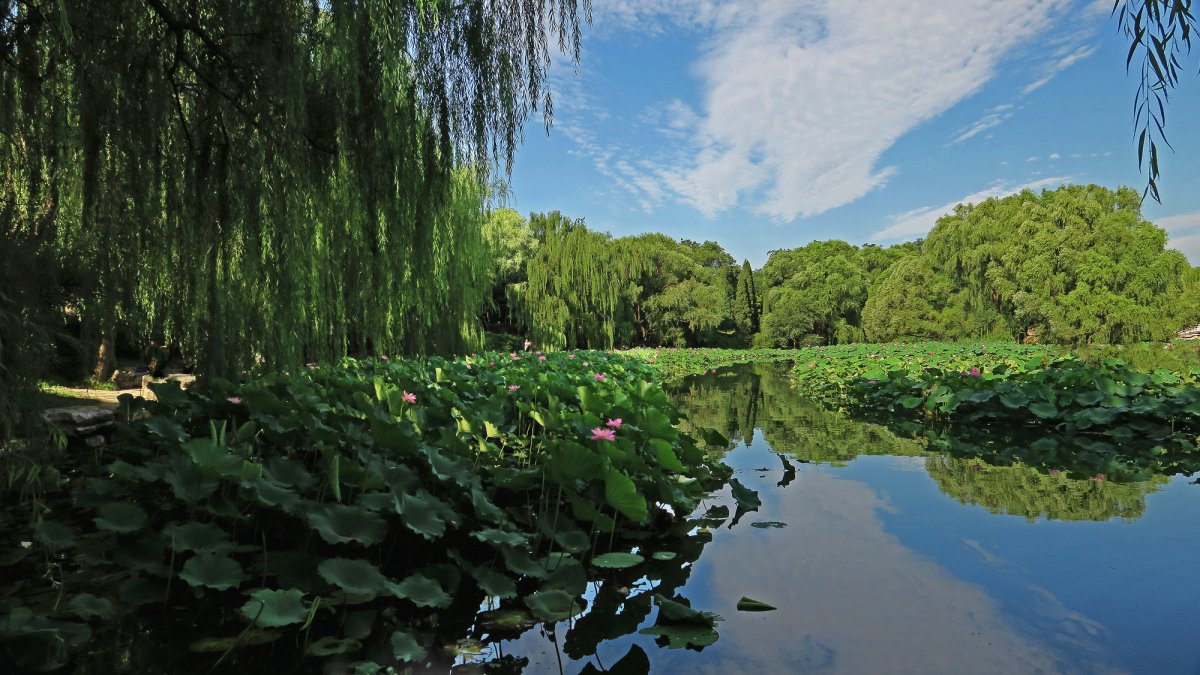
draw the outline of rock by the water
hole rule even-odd
[[[112,408],[96,406],[73,406],[48,409],[45,414],[48,421],[60,427],[67,436],[81,442],[89,448],[98,448],[106,443],[105,433],[109,432],[115,424],[117,417],[116,411]]]

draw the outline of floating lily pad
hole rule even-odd
[[[736,605],[736,609],[739,611],[756,612],[777,610],[777,608],[771,605],[743,596]]]
[[[652,554],[652,558],[656,560],[665,561],[673,560],[679,555],[675,552],[669,551],[659,551]]]
[[[521,631],[536,624],[537,620],[526,611],[514,608],[484,612],[478,615],[477,619],[480,626],[490,631]]]
[[[561,590],[537,591],[523,599],[525,603],[537,618],[547,622],[556,622],[569,618],[582,609],[571,594]]]
[[[611,552],[595,556],[591,561],[592,566],[611,569],[622,569],[632,567],[642,563],[646,559],[642,556],[637,554],[622,552]]]
[[[778,529],[787,527],[787,523],[779,521],[758,521],[751,523],[751,526],[756,528],[765,529],[771,528]]]
[[[658,625],[640,630],[640,634],[659,636],[665,640],[667,646],[673,649],[692,648],[702,648],[714,644],[719,637],[718,633],[712,628],[696,625]]]

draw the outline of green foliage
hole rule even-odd
[[[664,380],[673,380],[689,375],[700,374],[714,369],[737,364],[792,360],[797,358],[795,350],[772,349],[727,349],[707,348],[685,349],[661,348],[634,348],[619,352],[623,355],[642,360],[652,365]]]
[[[1179,85],[1181,73],[1188,69],[1186,63],[1192,52],[1191,36],[1200,26],[1192,9],[1192,0],[1114,0],[1112,10],[1130,44],[1126,62],[1128,70],[1137,55],[1141,57],[1138,69],[1139,84],[1135,97],[1135,114],[1134,125],[1137,138],[1139,166],[1147,166],[1148,174],[1146,191],[1157,201],[1161,201],[1157,184],[1159,175],[1158,140],[1168,145],[1165,134],[1166,118],[1166,103],[1172,90]]]
[[[476,312],[488,285],[489,255],[480,233],[488,174],[494,165],[509,165],[529,112],[540,106],[548,120],[552,104],[544,84],[552,48],[577,55],[581,9],[574,0],[540,0],[510,8],[351,0],[318,3],[216,0],[147,2],[35,0],[5,5],[0,22],[0,176],[0,208],[5,225],[28,239],[33,250],[82,271],[78,283],[61,285],[93,344],[110,344],[118,327],[138,338],[164,338],[209,374],[234,374],[262,361],[280,369],[372,349],[386,353],[461,352],[478,341]]]
[[[1127,187],[1114,191],[1093,185],[1065,187],[1037,195],[1030,191],[959,208],[938,221],[922,247],[936,273],[948,276],[967,314],[984,316],[991,311],[1010,338],[1052,343],[1121,342],[1167,339],[1194,317],[1186,316],[1188,302],[1183,302],[1184,278],[1191,268],[1181,253],[1165,249],[1166,233],[1141,217],[1139,196]],[[987,331],[946,336],[961,338],[987,335]]]
[[[959,326],[947,325],[955,314],[950,309],[951,282],[944,275],[936,274],[924,257],[914,256],[899,261],[883,278],[877,289],[873,291],[864,306],[862,320],[867,341],[879,343],[901,340],[935,340],[962,333]]]
[[[528,287],[516,292],[535,343],[550,348],[609,348],[630,343],[681,346],[713,343],[719,339],[718,329],[733,324],[730,307],[732,259],[714,243],[677,242],[663,235],[651,234],[616,239],[587,229],[584,224],[556,213],[532,215],[531,224],[542,244],[528,266]]]
[[[933,455],[926,460],[925,467],[942,492],[965,504],[981,506],[994,513],[1022,516],[1031,522],[1037,519],[1100,521],[1115,517],[1134,519],[1140,517],[1145,509],[1145,495],[1154,491],[1168,480],[1167,476],[1155,475],[1146,481],[1119,483],[1109,480],[1096,480],[1097,473],[1071,478],[1066,471],[1053,469],[1054,475],[1018,462],[993,465],[962,452]]]
[[[545,355],[480,353],[462,360],[364,360],[265,376],[242,386],[216,380],[208,392],[182,391],[173,383],[155,386],[157,403],[128,398],[121,405],[136,421],[125,425],[112,448],[72,470],[82,482],[49,503],[54,516],[34,532],[11,532],[51,551],[76,544],[92,522],[106,534],[88,537],[89,551],[63,579],[65,599],[89,617],[124,617],[140,602],[154,602],[191,616],[214,617],[231,604],[261,629],[308,630],[308,655],[358,654],[370,642],[390,644],[403,658],[419,658],[425,646],[411,629],[436,622],[438,613],[478,609],[481,593],[522,599],[539,619],[551,620],[578,613],[589,570],[620,570],[631,564],[663,570],[678,564],[629,555],[630,537],[652,550],[653,522],[693,529],[658,506],[686,515],[729,474],[675,427],[678,417],[650,366],[637,360],[598,352]],[[43,593],[8,598],[0,608],[0,640],[18,639],[33,616],[51,616]],[[389,617],[361,630],[336,618],[350,612],[385,610]],[[20,560],[5,573],[32,575],[38,556]],[[63,640],[80,628],[47,624]],[[125,580],[117,591],[109,575]],[[205,632],[219,625],[200,622]]]
[[[761,311],[754,275],[748,260],[744,260],[743,264],[738,272],[732,309],[733,319],[738,330],[745,336],[750,337],[758,331]]]
[[[917,380],[927,373],[955,373],[968,372],[974,367],[990,373],[1000,369],[1010,371],[1024,368],[1027,363],[1038,363],[1054,354],[1049,347],[1008,342],[985,343],[946,343],[921,341],[886,344],[843,345],[794,351],[796,364],[792,372],[793,379],[806,396],[835,404],[842,403],[848,386],[861,380],[884,380],[894,372]]]
[[[788,250],[774,251],[761,272],[762,288],[758,291],[762,299],[761,332],[754,346],[794,347],[859,342],[864,340],[862,316],[868,293],[882,274],[898,261],[913,253],[911,244],[883,249],[876,246],[856,247],[842,241],[830,240]]]
[[[1200,368],[1144,372],[1112,359],[1092,367],[1073,357],[1055,357],[1049,349],[996,345],[983,347],[919,344],[916,350],[901,352],[894,348],[887,354],[846,351],[837,358],[798,364],[792,374],[806,394],[878,417],[902,432],[927,432],[931,448],[951,446],[957,455],[991,457],[1001,463],[1017,461],[1049,471],[1069,468],[1080,477],[1096,476],[1126,481],[1200,469]]]

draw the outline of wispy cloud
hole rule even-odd
[[[985,131],[998,126],[1013,116],[1013,104],[1002,104],[992,108],[981,118],[959,132],[952,142],[954,144],[962,143]]]
[[[1093,45],[1081,45],[1070,48],[1065,48],[1059,51],[1055,58],[1045,65],[1039,78],[1025,87],[1022,91],[1022,96],[1027,95],[1047,84],[1056,76],[1078,62],[1092,55],[1097,51],[1097,47]]]
[[[597,2],[597,13],[652,31],[671,21],[706,34],[706,48],[694,69],[706,92],[687,130],[693,141],[672,161],[660,164],[656,175],[668,192],[708,216],[747,202],[759,213],[779,221],[815,215],[855,200],[886,183],[897,167],[879,165],[880,158],[901,136],[980,90],[994,75],[1006,52],[1050,27],[1059,11],[1071,5],[1071,0],[965,0],[953,3],[931,0],[902,3],[886,0],[847,3],[828,0],[734,0],[727,2],[672,0],[663,3]],[[959,135],[981,133],[985,128],[963,130]],[[1006,109],[988,113],[1004,116]]]
[[[977,204],[991,198],[1005,197],[1027,189],[1032,190],[1054,187],[1067,183],[1072,179],[1069,175],[1044,178],[1015,185],[1005,181],[997,181],[987,188],[939,206],[931,207],[923,207],[891,216],[889,226],[873,234],[869,239],[873,242],[889,242],[913,239],[926,235],[940,217],[952,212],[958,204]]]

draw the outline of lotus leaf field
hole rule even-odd
[[[1169,475],[1200,470],[1200,368],[1190,367],[1150,368],[1151,348],[1142,348],[1139,368],[1095,350],[1087,360],[1051,347],[1011,343],[914,343],[777,350],[667,350],[484,353],[462,358],[362,359],[183,391],[173,383],[154,386],[155,401],[122,396],[118,434],[99,449],[72,449],[39,474],[9,471],[0,531],[22,545],[6,551],[0,565],[15,582],[0,599],[0,644],[20,668],[41,673],[86,659],[93,672],[132,667],[189,672],[250,669],[387,673],[449,665],[478,643],[569,620],[561,649],[573,660],[589,659],[601,643],[634,633],[653,636],[660,647],[701,649],[717,641],[717,617],[678,594],[715,529],[763,506],[758,494],[734,477],[720,454],[761,427],[779,451],[804,446],[802,461],[841,463],[861,452],[936,457],[929,473],[949,486],[1020,473],[1038,502],[1061,497],[1053,513],[1073,514],[1080,509],[1067,494],[1097,495],[1164,482]],[[747,378],[747,390],[712,389],[727,365],[778,370],[788,360],[791,377]],[[649,657],[635,643],[616,665],[644,672]],[[805,401],[794,411],[758,411],[759,402]],[[770,611],[772,606],[745,597],[736,611]],[[781,453],[784,487],[796,476],[797,467]],[[987,491],[966,491],[962,502],[988,504]],[[145,635],[170,636],[169,658]],[[519,673],[523,660],[506,656],[495,662]],[[726,505],[703,503],[728,485]],[[785,528],[787,523],[763,520],[752,528]]]
[[[157,385],[155,403],[124,397],[121,411],[130,419],[115,442],[98,451],[74,455],[52,483],[10,498],[3,523],[6,539],[27,542],[3,560],[8,578],[25,579],[0,600],[0,640],[17,665],[40,672],[62,665],[81,652],[98,672],[106,668],[101,645],[115,640],[113,627],[148,622],[183,626],[200,671],[254,657],[254,645],[291,645],[311,663],[336,659],[362,673],[423,664],[436,657],[432,627],[474,614],[484,600],[526,626],[579,614],[588,581],[621,573],[656,579],[700,553],[670,563],[693,527],[684,520],[708,492],[724,484],[729,470],[675,428],[678,418],[648,364],[596,351],[540,355],[525,352],[450,359],[348,361],[296,373],[264,376],[242,386],[218,381],[205,394]],[[658,631],[677,647],[716,639],[711,620],[671,597],[670,584],[659,584],[653,602],[665,612]]]

